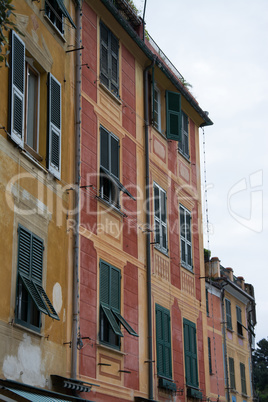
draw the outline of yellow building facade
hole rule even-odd
[[[0,314],[0,376],[3,386],[15,389],[17,383],[49,390],[53,389],[51,375],[70,376],[71,368],[70,348],[72,320],[73,244],[72,234],[67,227],[68,211],[72,210],[74,203],[72,191],[66,191],[74,181],[75,117],[75,52],[69,52],[76,48],[75,2],[42,1],[14,0],[15,16],[11,17],[18,29],[10,32],[10,42],[9,67],[1,66],[0,77],[1,106],[0,111],[0,247],[2,280],[0,286],[1,301]],[[8,392],[11,399],[18,393],[5,390],[0,398],[4,398],[4,392]]]

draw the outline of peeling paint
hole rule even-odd
[[[6,378],[16,381],[20,380],[24,383],[34,386],[45,387],[46,383],[46,379],[43,373],[44,372],[44,368],[42,364],[42,353],[40,347],[32,344],[30,336],[24,333],[23,337],[23,341],[19,344],[17,356],[11,355],[6,356],[3,363],[3,373]]]
[[[53,305],[58,315],[60,313],[62,306],[62,290],[60,284],[58,282],[54,284],[53,291]]]

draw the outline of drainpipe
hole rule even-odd
[[[225,315],[224,296],[225,291],[224,286],[226,285],[221,285],[221,302],[222,316],[223,322],[222,320],[223,345],[224,351],[225,371],[226,384],[227,392],[227,402],[230,402],[230,390],[229,386],[228,369],[227,349],[226,336],[226,328]]]
[[[150,243],[150,202],[149,161],[149,134],[148,130],[149,124],[148,89],[148,70],[154,67],[155,62],[155,58],[151,65],[148,66],[144,71],[144,102],[145,124],[145,157],[146,179],[146,253],[147,275],[147,296],[148,318],[148,354],[149,362],[148,360],[149,370],[149,400],[153,400],[153,356],[152,333],[152,312],[151,289],[151,266]]]
[[[74,258],[73,281],[73,314],[72,337],[72,350],[71,373],[72,378],[76,379],[77,375],[77,349],[79,326],[78,319],[79,321],[79,219],[80,195],[79,191],[80,181],[80,149],[81,127],[81,64],[82,54],[80,50],[76,52],[76,91],[75,95],[76,99],[75,123],[76,127],[75,132],[75,153],[76,151],[75,160],[75,206],[76,212],[75,219],[74,242]],[[82,6],[81,1],[78,0],[76,10],[76,26],[77,28],[76,33],[78,40],[78,48],[82,47],[82,39],[81,35],[82,31]]]

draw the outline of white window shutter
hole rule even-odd
[[[11,31],[11,46],[10,85],[10,131],[11,139],[17,144],[21,147],[23,147],[24,141],[24,126],[25,104],[25,47],[24,43],[17,34],[13,31]]]
[[[48,78],[49,83],[48,88],[48,99],[49,101],[48,110],[48,170],[59,180],[61,176],[61,85],[51,73],[49,73]]]

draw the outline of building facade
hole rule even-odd
[[[210,364],[210,391],[212,396],[216,397],[218,392],[223,400],[234,402],[254,401],[254,389],[252,381],[252,351],[254,348],[254,327],[256,324],[256,312],[253,286],[249,284],[245,284],[244,277],[234,277],[232,268],[225,268],[220,265],[220,260],[216,257],[210,260],[206,265],[206,281],[208,324],[207,328],[209,349],[208,353]]]
[[[142,22],[126,1],[84,1],[82,11],[83,42],[82,63],[82,109],[80,219],[80,311],[79,332],[82,339],[86,339],[78,357],[80,379],[100,386],[92,389],[91,398],[99,401],[154,400],[199,400],[206,396],[206,358],[204,344],[204,326],[206,315],[204,276],[199,145],[199,127],[213,123],[182,83],[183,78],[167,59],[161,58],[155,43],[144,36]]]
[[[70,348],[72,320],[73,246],[72,232],[68,232],[67,221],[68,211],[73,209],[73,193],[66,191],[74,181],[75,113],[75,52],[68,52],[76,47],[75,2],[44,1],[14,0],[15,14],[13,20],[17,28],[10,32],[10,42],[9,67],[1,66],[0,77],[1,106],[0,111],[0,194],[1,200],[0,247],[2,279],[0,286],[1,299],[0,316],[0,356],[1,400],[17,400],[23,391],[24,397],[33,400],[30,395],[40,389],[55,390],[52,375],[70,377],[71,367],[71,357]]]

